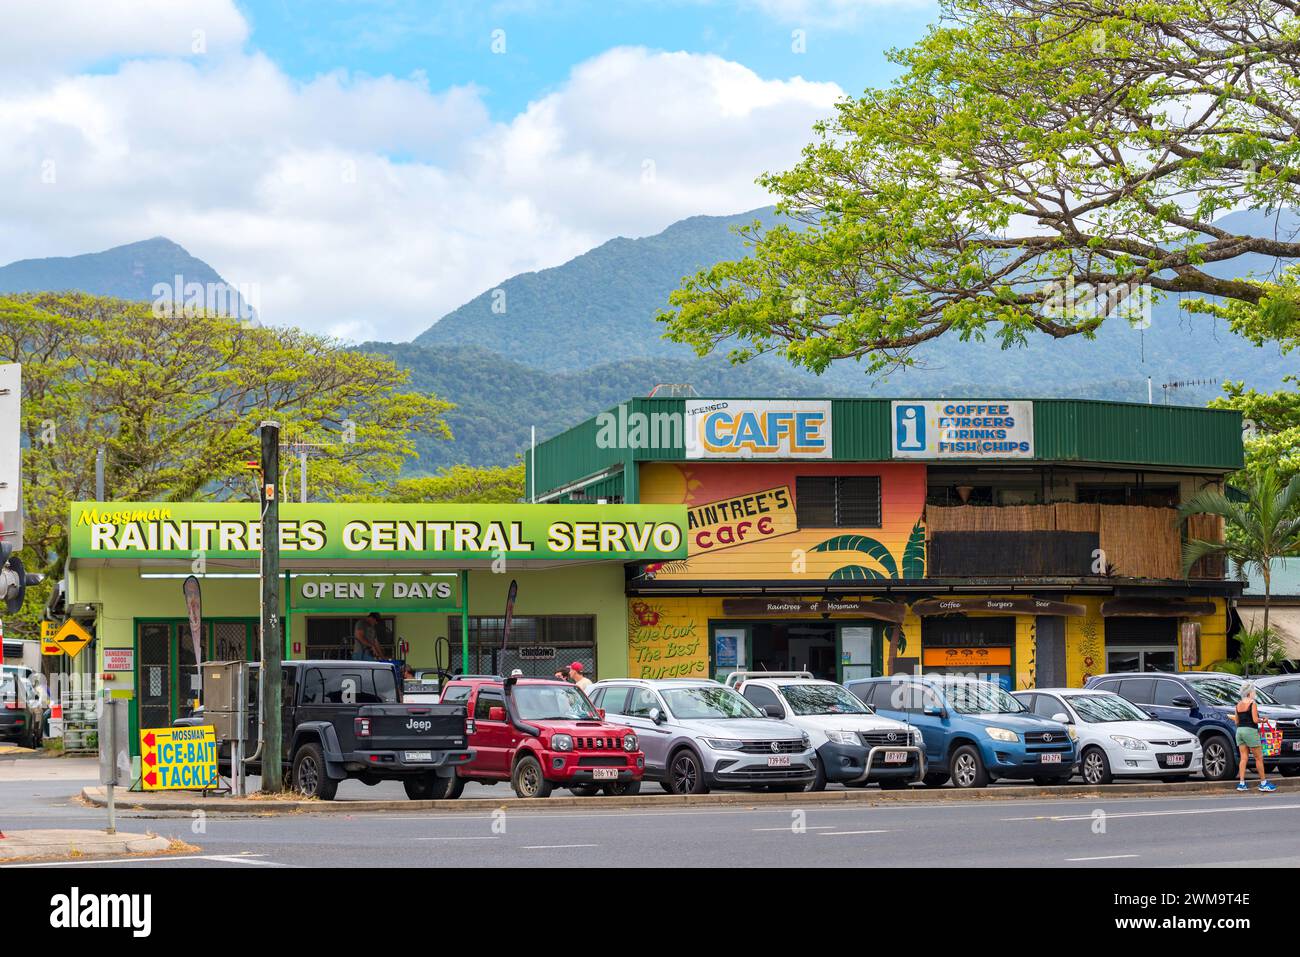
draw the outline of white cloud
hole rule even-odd
[[[185,57],[237,47],[247,39],[249,26],[231,0],[22,0],[5,0],[0,38],[0,71],[12,77],[81,66],[122,57],[155,56]]]
[[[815,120],[830,113],[840,88],[798,79],[768,80],[719,57],[621,48],[578,65],[566,82],[507,123],[493,123],[474,87],[432,91],[422,76],[367,78],[338,73],[296,83],[264,57],[234,49],[206,57],[134,59],[107,73],[60,76],[22,88],[0,89],[0,178],[19,187],[0,194],[0,260],[84,252],[158,235],[173,238],[236,284],[254,285],[263,320],[359,338],[405,339],[417,334],[438,317],[512,274],[558,264],[614,235],[648,235],[687,215],[732,213],[770,201],[752,181],[759,173],[795,162]]]

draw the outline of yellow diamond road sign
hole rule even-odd
[[[68,619],[55,635],[53,641],[60,648],[70,657],[74,657],[91,641],[91,637],[74,619]]]

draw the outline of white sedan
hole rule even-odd
[[[1195,735],[1172,724],[1156,720],[1129,701],[1111,692],[1066,688],[1047,688],[1016,692],[1013,696],[1037,715],[1069,724],[1077,730],[1078,768],[1085,782],[1091,785],[1108,784],[1116,777],[1156,776],[1166,781],[1180,781],[1201,770],[1202,748]]]

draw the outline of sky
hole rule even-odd
[[[514,274],[555,266],[615,236],[648,236],[689,215],[729,215],[770,203],[754,178],[793,166],[816,121],[831,114],[837,100],[889,82],[896,72],[885,52],[918,39],[938,12],[932,0],[504,0],[4,0],[0,37],[0,179],[0,261],[85,253],[161,235],[174,240],[248,294],[266,324],[297,326],[350,341],[412,339],[441,316]]]

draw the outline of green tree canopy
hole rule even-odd
[[[106,494],[114,500],[187,500],[254,499],[258,481],[245,464],[260,457],[256,426],[265,418],[279,422],[283,440],[313,443],[308,482],[312,498],[329,500],[352,494],[380,497],[414,451],[413,438],[423,433],[451,437],[442,416],[452,405],[430,394],[402,391],[408,376],[388,358],[341,348],[333,340],[292,329],[257,327],[228,318],[160,313],[147,304],[69,293],[0,296],[0,362],[23,363],[24,494],[29,567],[59,574],[66,549],[68,502],[94,497],[96,449],[106,449]],[[286,474],[294,464],[281,456]]]
[[[385,497],[387,501],[410,502],[504,504],[521,501],[524,496],[525,468],[521,462],[511,466],[478,468],[465,465],[455,465],[439,470],[435,475],[400,479],[391,484]]]
[[[1092,334],[1109,317],[1136,315],[1139,293],[1218,297],[1190,306],[1204,312],[1229,307],[1233,323],[1272,337],[1297,326],[1294,284],[1245,275],[1235,261],[1248,254],[1300,258],[1300,244],[1287,235],[1259,237],[1232,232],[1219,219],[1233,209],[1279,210],[1296,206],[1300,138],[1300,3],[1284,0],[944,0],[942,20],[916,46],[891,54],[903,73],[892,85],[840,103],[792,170],[761,177],[790,223],[746,232],[753,254],[690,276],[670,300],[668,335],[705,353],[724,345],[738,361],[774,349],[815,372],[837,358],[860,358],[874,369],[911,361],[916,346],[945,335],[1022,344],[1035,334],[1058,338]]]

